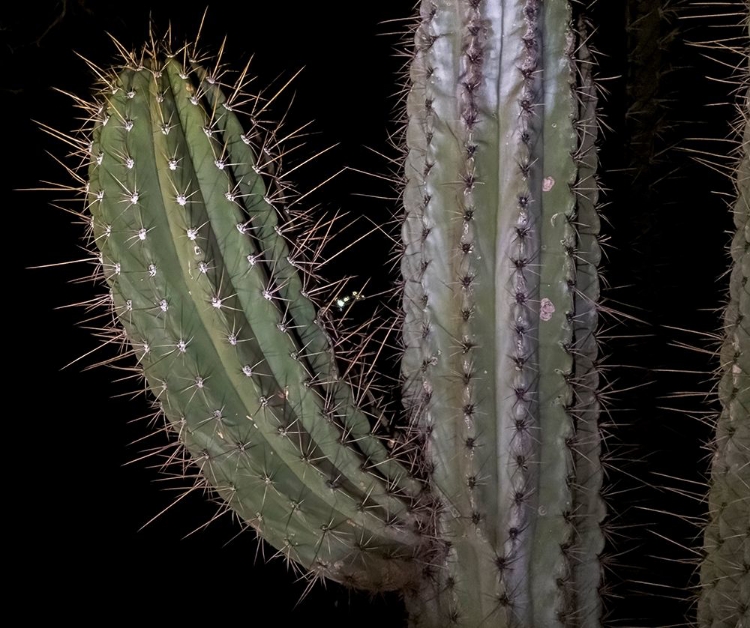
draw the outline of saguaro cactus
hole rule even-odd
[[[345,341],[318,286],[316,241],[332,228],[287,205],[274,132],[259,122],[267,103],[245,94],[246,72],[233,87],[226,84],[220,59],[209,63],[192,44],[175,50],[153,42],[137,54],[124,51],[122,67],[102,72],[94,104],[81,104],[90,113],[90,135],[79,144],[86,158],[85,190],[90,232],[111,297],[111,307],[159,409],[209,487],[286,560],[313,575],[363,589],[403,591],[412,627],[593,627],[602,625],[603,475],[598,341],[600,238],[597,99],[589,24],[575,3],[562,0],[423,0],[414,36],[405,135],[400,317],[385,327],[402,329],[402,416],[388,408],[364,351],[341,352]],[[743,604],[715,624],[725,599],[746,588],[746,562],[727,576],[725,565],[746,549],[747,357],[743,318],[747,303],[747,153],[741,166],[735,258],[722,390],[727,408],[720,422],[704,576],[708,585],[699,610],[705,625],[730,625]]]

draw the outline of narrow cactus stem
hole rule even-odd
[[[627,17],[628,56],[626,88],[628,103],[626,117],[629,132],[628,145],[634,183],[645,189],[654,181],[641,181],[642,176],[648,177],[655,164],[663,160],[664,136],[668,134],[671,121],[668,117],[670,106],[667,76],[676,70],[672,66],[669,53],[681,39],[680,30],[674,25],[681,0],[629,0],[626,7]]]
[[[724,338],[720,353],[721,371],[718,393],[722,408],[716,424],[708,495],[709,518],[704,537],[704,557],[700,571],[702,588],[698,605],[698,621],[701,628],[733,628],[746,625],[750,616],[750,288],[747,281],[750,276],[750,123],[750,68],[748,64],[748,49],[745,47],[739,111],[738,129],[742,129],[739,144],[735,186],[737,197],[732,213],[736,230],[730,246],[732,265],[729,281],[729,301],[724,314]]]
[[[421,488],[370,433],[369,398],[357,398],[335,369],[329,339],[313,316],[314,308],[302,293],[300,279],[290,271],[290,253],[282,234],[284,224],[270,201],[246,134],[225,101],[217,81],[192,67],[185,48],[182,59],[147,50],[139,62],[126,64],[101,95],[103,106],[93,136],[88,195],[94,232],[116,311],[161,408],[211,487],[288,560],[298,562],[316,575],[378,590],[403,586],[413,578],[412,558],[420,544],[414,508]]]
[[[489,0],[484,2],[423,2],[412,71],[414,86],[408,100],[406,217],[404,224],[404,386],[417,432],[424,438],[431,488],[442,502],[435,534],[444,541],[441,564],[437,564],[418,599],[409,601],[413,625],[594,626],[600,621],[598,553],[602,550],[600,482],[596,356],[598,232],[595,142],[597,129],[590,57],[567,2]]]

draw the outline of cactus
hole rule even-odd
[[[360,346],[350,350],[334,311],[350,307],[359,294],[337,288],[320,298],[312,216],[296,210],[288,199],[275,137],[259,120],[267,103],[244,95],[245,72],[235,89],[224,84],[221,59],[208,65],[192,45],[173,51],[152,43],[139,53],[123,51],[124,63],[113,72],[97,71],[102,80],[95,105],[82,104],[90,117],[91,141],[75,144],[88,157],[86,207],[114,313],[160,411],[216,495],[292,566],[300,565],[313,581],[323,577],[371,591],[403,591],[413,626],[597,626],[602,624],[604,509],[597,328],[599,311],[598,131],[589,24],[566,0],[468,0],[459,6],[442,0],[422,3],[410,72],[402,234],[402,361],[404,421],[390,409],[373,374]],[[728,467],[731,490],[714,479],[716,510],[742,532],[742,465],[717,459],[715,477]],[[703,569],[716,601],[744,588],[741,572],[733,581],[712,566],[742,552],[742,534],[719,546],[720,560],[709,557]],[[736,413],[721,419],[748,428],[741,383],[730,389]],[[747,295],[736,270],[732,294]],[[236,113],[242,103],[251,110],[249,125]],[[737,503],[720,496],[726,490],[739,491]],[[743,368],[742,353],[732,352],[734,367]],[[740,254],[744,223],[737,222]],[[734,330],[742,327],[730,304]]]
[[[747,283],[750,272],[750,93],[750,69],[747,57],[741,67],[741,81],[739,97],[739,114],[736,126],[738,138],[736,157],[737,161],[735,186],[736,200],[732,209],[736,230],[730,246],[731,266],[729,278],[729,299],[724,316],[724,335],[720,353],[721,370],[718,394],[722,408],[716,423],[716,433],[712,445],[712,460],[709,484],[709,516],[704,539],[704,556],[701,566],[701,590],[698,608],[698,620],[701,626],[724,627],[743,626],[750,614],[750,327],[750,288]]]
[[[314,271],[307,238],[291,243],[287,232],[306,217],[286,211],[283,189],[270,190],[262,179],[277,167],[259,127],[244,128],[235,113],[242,83],[226,95],[221,86],[221,60],[204,70],[193,46],[171,53],[151,46],[138,55],[122,51],[126,62],[116,75],[99,72],[104,84],[89,112],[94,123],[86,189],[91,230],[119,322],[162,412],[209,484],[236,513],[286,558],[316,575],[363,588],[408,590],[413,625],[477,625],[488,618],[498,625],[568,625],[573,618],[592,626],[600,620],[598,555],[603,548],[596,361],[598,231],[595,96],[584,24],[565,2],[494,2],[455,7],[424,2],[411,74],[403,262],[404,351],[402,368],[409,423],[408,439],[419,442],[416,475],[388,449],[373,427],[388,420],[368,381],[336,360],[336,330],[326,324],[326,305],[310,301]],[[488,32],[502,33],[503,54],[488,41]]]

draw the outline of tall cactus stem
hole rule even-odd
[[[600,620],[598,555],[602,548],[600,483],[596,357],[598,230],[595,142],[597,131],[590,55],[567,2],[489,0],[484,2],[422,2],[408,105],[404,246],[404,357],[402,369],[406,399],[413,414],[414,429],[424,440],[431,489],[440,501],[435,535],[444,541],[441,565],[436,561],[419,597],[408,601],[413,625],[596,626]]]
[[[713,441],[708,500],[708,524],[705,530],[703,559],[700,570],[701,590],[698,602],[698,621],[701,628],[735,628],[748,625],[750,618],[750,288],[747,281],[750,276],[750,123],[750,67],[748,63],[750,52],[746,46],[741,52],[743,58],[739,104],[737,163],[735,178],[736,200],[733,207],[733,215],[736,231],[730,245],[731,271],[729,278],[729,299],[724,315],[723,343],[720,350],[721,372],[718,391],[721,408]],[[746,22],[750,33],[750,20]]]

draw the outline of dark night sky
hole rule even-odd
[[[281,626],[324,620],[331,626],[401,625],[399,601],[394,597],[374,601],[331,584],[295,606],[304,589],[277,560],[265,566],[254,539],[226,517],[191,535],[217,511],[198,494],[189,495],[141,531],[141,526],[176,500],[155,469],[136,461],[143,446],[127,444],[144,436],[147,406],[116,370],[84,368],[110,354],[96,353],[67,368],[61,367],[98,346],[81,324],[85,311],[63,306],[93,297],[91,282],[74,282],[89,271],[83,264],[31,271],[27,267],[78,260],[81,228],[50,204],[59,196],[53,193],[6,191],[6,238],[10,241],[11,277],[6,358],[6,392],[16,396],[5,417],[13,463],[5,497],[16,533],[7,548],[26,557],[13,565],[13,578],[21,590],[40,590],[44,602],[26,611],[93,621],[104,607],[126,620],[157,613],[174,621],[202,617],[248,621],[272,612]],[[663,374],[658,369],[703,370],[716,366],[702,354],[669,348],[680,341],[710,347],[706,338],[669,330],[670,326],[716,332],[725,256],[727,213],[712,190],[729,191],[726,180],[690,162],[683,152],[669,157],[677,176],[661,195],[668,200],[655,210],[613,193],[607,197],[611,251],[608,267],[611,305],[645,321],[626,320],[610,331],[609,364],[639,364],[639,368],[612,369],[615,390],[650,384],[621,394],[611,418],[622,423],[619,434],[627,464],[624,473],[614,473],[618,522],[647,539],[643,544],[624,541],[620,579],[647,580],[660,568],[667,584],[683,587],[691,569],[641,561],[638,568],[626,567],[642,554],[682,555],[655,543],[653,531],[682,543],[695,532],[680,522],[645,512],[666,507],[700,517],[701,505],[642,485],[658,481],[652,471],[698,480],[706,452],[699,448],[708,431],[685,410],[703,409],[702,400],[668,399],[674,391],[708,392],[707,377]],[[299,174],[299,187],[303,192],[345,166],[386,173],[389,166],[366,147],[391,154],[387,136],[396,130],[398,74],[406,60],[395,51],[413,2],[396,0],[368,5],[334,0],[321,3],[284,1],[246,2],[230,11],[214,2],[209,9],[202,41],[214,50],[227,34],[226,60],[237,71],[252,53],[256,85],[280,84],[305,67],[294,83],[295,99],[287,120],[289,129],[312,120],[307,155],[337,143],[337,147]],[[47,154],[64,155],[64,147],[39,131],[34,120],[67,132],[77,124],[70,100],[50,87],[86,96],[91,76],[76,52],[104,66],[116,56],[107,31],[127,46],[138,46],[146,36],[150,11],[159,30],[170,21],[180,37],[194,35],[204,7],[178,1],[113,3],[100,0],[66,2],[39,1],[0,11],[0,53],[2,57],[3,185],[9,190],[38,187],[40,180],[66,181],[66,175]],[[697,69],[676,75],[672,115],[689,136],[723,136],[727,108],[705,106],[726,98],[720,86],[699,77],[713,68],[694,51],[680,47],[674,63]],[[347,172],[310,200],[363,213],[377,220],[397,208],[397,204],[354,195],[394,196],[388,183]],[[657,590],[625,584],[622,603],[613,610],[616,618],[640,618],[640,625],[657,626],[671,622],[683,608],[665,598],[644,599],[633,592]],[[605,82],[612,95],[607,111],[612,128],[601,156],[611,171],[624,168],[623,79]],[[621,2],[611,2],[601,15],[602,47],[611,46],[602,74],[623,75]],[[362,275],[381,271],[390,244],[387,240],[372,240],[345,262]],[[629,188],[627,172],[604,177],[604,186]],[[708,20],[691,27],[697,39],[710,32]],[[276,114],[283,115],[287,96]],[[660,409],[679,405],[679,412]]]

